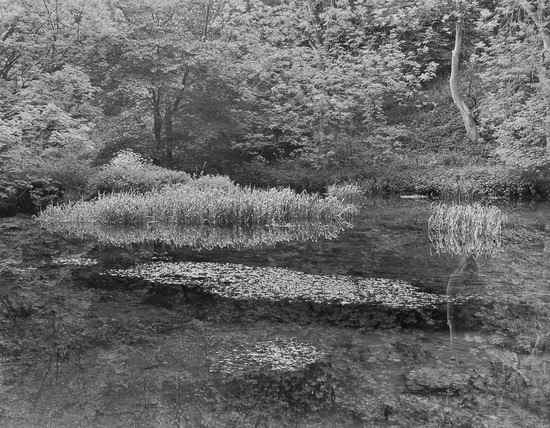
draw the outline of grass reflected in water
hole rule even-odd
[[[176,247],[188,247],[198,250],[209,250],[219,248],[252,248],[296,241],[308,241],[312,242],[335,239],[345,230],[352,226],[348,223],[334,224],[312,223],[294,223],[281,226],[263,226],[248,228],[240,227],[226,228],[207,226],[182,226],[153,223],[132,227],[111,226],[95,223],[67,222],[55,225],[49,225],[48,229],[66,236],[82,239],[93,239],[102,244],[113,246],[122,247],[138,244],[153,245],[158,244]]]

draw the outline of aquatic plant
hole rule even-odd
[[[293,339],[275,338],[275,340],[261,341],[254,344],[243,344],[233,349],[221,349],[213,356],[209,371],[219,391],[230,400],[234,397],[239,397],[239,403],[245,396],[250,404],[255,406],[268,403],[294,407],[319,409],[334,401],[333,377],[331,363],[326,354],[313,346]]]
[[[473,204],[437,204],[432,207],[432,213],[428,220],[429,239],[437,253],[447,253],[465,256],[471,255],[478,256],[490,254],[501,245],[502,230],[507,216],[497,207],[475,203]]]
[[[333,184],[328,186],[327,191],[327,196],[336,198],[343,202],[349,203],[353,203],[357,201],[360,197],[364,195],[363,189],[356,183],[345,183],[341,184]]]
[[[157,262],[153,263],[139,264],[127,269],[110,269],[101,274],[107,278],[140,279],[157,285],[196,288],[207,294],[243,301],[260,300],[274,302],[283,300],[287,302],[293,301],[350,306],[361,304],[380,305],[389,308],[400,308],[435,307],[446,302],[444,297],[419,290],[410,284],[401,280],[382,278],[358,278],[342,275],[327,276],[309,274],[277,267],[255,267],[229,263]]]
[[[323,360],[326,359],[326,355],[311,345],[293,340],[276,340],[258,342],[252,347],[237,348],[220,355],[212,364],[208,370],[212,373],[221,373],[226,375],[235,377],[247,375],[251,372],[264,372],[269,371],[290,372],[299,370]]]
[[[96,222],[101,224],[124,225],[140,225],[158,222],[167,224],[225,226],[249,226],[258,224],[271,225],[283,225],[292,221],[301,220],[325,222],[340,222],[348,220],[356,211],[355,207],[333,198],[322,198],[319,194],[297,193],[289,188],[265,190],[236,185],[230,187],[218,186],[206,186],[199,181],[191,180],[189,183],[165,187],[157,190],[143,193],[130,191],[103,195],[92,201],[79,201],[61,205],[48,207],[37,217],[43,226],[54,228],[65,222]]]

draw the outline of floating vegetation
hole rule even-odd
[[[185,184],[175,185],[144,193],[134,192],[125,192],[102,195],[91,201],[79,201],[56,206],[49,206],[37,218],[45,228],[59,228],[60,222],[83,223],[91,222],[110,225],[142,225],[154,222],[169,224],[222,226],[283,225],[293,221],[306,221],[340,223],[349,220],[357,210],[353,205],[347,204],[333,197],[323,198],[319,194],[297,193],[289,188],[264,190],[232,184],[221,183],[211,178],[207,179],[192,180]]]
[[[253,347],[241,347],[222,354],[218,353],[210,367],[210,373],[221,373],[228,376],[242,376],[254,372],[262,372],[271,371],[288,372],[302,370],[308,366],[319,362],[326,359],[326,355],[311,345],[298,342],[294,340],[273,340],[269,341],[257,342]]]
[[[209,371],[222,393],[227,392],[227,398],[238,397],[242,403],[242,397],[247,397],[249,402],[253,405],[258,402],[275,402],[281,404],[310,408],[321,408],[334,401],[333,377],[330,363],[325,353],[320,351],[313,346],[293,340],[276,339],[243,346],[227,351],[218,352],[214,357]]]
[[[282,268],[266,267],[253,267],[237,264],[223,263],[157,262],[139,265],[128,269],[109,269],[103,275],[121,278],[143,280],[157,285],[168,286],[181,286],[186,288],[199,290],[204,293],[235,300],[297,301],[326,304],[349,305],[370,304],[394,308],[434,307],[446,301],[446,297],[424,292],[403,281],[383,278],[357,278],[345,276],[328,276],[307,274]]]
[[[126,226],[113,226],[96,223],[73,223],[66,222],[49,224],[50,230],[71,237],[82,239],[93,239],[104,245],[121,247],[139,244],[163,244],[175,247],[188,247],[198,250],[209,250],[219,248],[252,248],[264,246],[271,246],[281,243],[296,241],[310,241],[314,242],[324,239],[335,239],[343,231],[352,225],[345,223],[338,224],[306,223],[300,223],[281,226],[258,226],[246,228],[242,227],[227,228],[204,226],[182,226],[170,224],[151,223],[146,225],[130,227]]]
[[[98,260],[76,256],[74,257],[61,257],[52,259],[52,264],[60,266],[94,266],[98,264]]]
[[[455,205],[439,204],[434,206],[432,213],[428,220],[429,238],[436,252],[466,256],[471,255],[475,256],[490,255],[501,246],[503,224],[506,220],[505,214],[497,207],[483,205],[479,203],[464,205]]]

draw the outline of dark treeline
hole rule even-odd
[[[544,194],[543,184],[549,180],[550,6],[546,0],[455,1],[443,0],[299,0],[293,1],[217,0],[0,0],[0,146],[1,180],[4,187],[27,181],[61,183],[65,191],[81,191],[99,166],[121,150],[133,150],[161,166],[187,171],[226,174],[239,181],[262,185],[291,185],[298,188],[320,189],[333,182],[347,180],[360,181],[374,190],[436,192],[439,185],[459,182],[474,189],[490,189],[509,194]]]

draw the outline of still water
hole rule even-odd
[[[141,230],[72,227],[71,236],[88,237],[80,244],[73,239],[49,261],[35,268],[51,281],[49,287],[66,300],[58,309],[57,331],[65,328],[69,343],[53,374],[40,375],[35,369],[21,370],[6,391],[14,405],[0,414],[1,426],[38,426],[43,417],[55,426],[226,426],[275,427],[392,426],[415,427],[550,427],[550,204],[501,205],[508,218],[497,246],[481,256],[451,254],[433,247],[426,224],[433,206],[427,201],[380,199],[365,201],[353,224],[335,227],[299,225],[253,231],[193,229],[171,230],[152,224]],[[336,282],[347,289],[358,284],[370,284],[371,277],[393,289],[440,300],[442,323],[420,323],[393,316],[370,323],[341,322],[349,312],[360,318],[361,312],[376,310],[379,303],[392,308],[388,300],[370,300],[366,306],[330,301],[327,306],[306,304],[286,308],[284,302],[255,300],[229,305],[190,295],[193,284],[209,282],[230,291],[233,283],[248,282],[258,289],[302,288],[306,281],[315,291]],[[155,272],[154,280],[171,285],[152,295],[150,285],[136,286],[131,274],[141,267]],[[131,278],[117,284],[96,273],[112,270]],[[173,285],[188,287],[182,298]],[[339,304],[338,315],[329,306]]]

